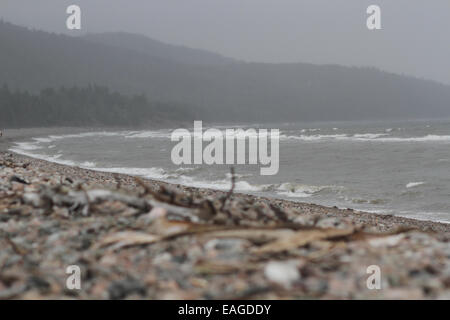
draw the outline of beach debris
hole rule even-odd
[[[114,251],[125,247],[140,245],[153,243],[161,239],[159,236],[140,232],[133,232],[129,231],[127,232],[119,232],[112,234],[108,235],[100,241],[97,245],[97,247],[101,247],[113,245],[110,249]]]
[[[284,238],[293,233],[293,231],[289,229],[272,229],[256,228],[252,229],[246,228],[244,229],[237,229],[219,230],[205,233],[205,237],[219,239],[223,238],[228,239],[245,239],[250,241],[255,244],[261,245],[269,242],[278,240]]]
[[[281,238],[276,241],[272,242],[254,250],[255,253],[269,253],[286,251],[291,249],[295,249],[299,247],[304,246],[314,241],[321,240],[330,240],[347,236],[354,234],[355,230],[353,229],[318,229],[306,230],[302,230]]]

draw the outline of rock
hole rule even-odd
[[[15,175],[13,176],[8,180],[11,182],[16,182],[22,184],[26,184],[26,185],[30,184],[30,183],[19,177]]]
[[[165,217],[168,213],[167,209],[159,207],[154,207],[148,214],[142,217],[142,221],[146,223],[146,224],[150,224],[154,221],[161,218]]]
[[[316,224],[317,227],[322,228],[338,228],[342,229],[349,228],[351,225],[351,223],[343,219],[335,218],[336,217],[332,217],[328,218],[320,219]]]
[[[400,234],[398,235],[389,236],[385,237],[382,237],[371,239],[368,241],[371,246],[376,248],[385,247],[392,247],[397,245],[405,238],[405,234]]]
[[[292,287],[295,283],[300,280],[300,273],[298,269],[299,262],[294,260],[295,261],[271,261],[265,266],[264,273],[267,279],[272,282],[276,283],[288,289]]]
[[[27,204],[37,208],[43,205],[44,201],[41,198],[37,193],[25,193],[22,198],[25,204]]]
[[[8,157],[0,152],[0,265],[2,269],[0,280],[0,298],[33,299],[142,299],[176,298],[181,299],[221,299],[340,298],[344,299],[363,298],[437,299],[447,297],[450,284],[450,226],[438,223],[415,221],[397,217],[384,218],[376,215],[233,193],[221,208],[227,192],[183,187],[158,189],[165,183],[153,181],[142,181],[145,193],[135,191],[137,183],[134,178],[57,165],[38,160],[26,160],[30,165],[23,166],[23,158],[15,155]],[[73,291],[65,288],[66,268],[70,265],[81,266],[82,290]],[[367,290],[367,267],[373,264],[380,265],[382,290]],[[14,175],[31,184],[9,181]]]
[[[135,280],[125,279],[127,280],[122,280],[112,283],[108,289],[108,297],[112,300],[123,299],[132,294],[137,294],[142,296],[146,296],[147,289],[145,285],[139,281]]]

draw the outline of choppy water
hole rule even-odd
[[[421,219],[450,222],[450,121],[422,121],[418,122],[364,123],[334,123],[254,125],[241,126],[255,128],[277,128],[281,130],[280,149],[280,170],[276,176],[261,176],[258,165],[245,165],[235,166],[238,177],[236,191],[346,208],[351,208],[373,212],[388,213]],[[200,165],[176,166],[170,160],[171,149],[176,143],[170,141],[171,130],[148,130],[142,131],[100,132],[42,137],[37,137],[30,141],[20,142],[11,150],[19,153],[64,164],[105,171],[130,174],[193,186],[205,187],[225,190],[230,188],[229,167]]]

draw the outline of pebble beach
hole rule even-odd
[[[38,135],[35,129],[5,131],[0,144],[0,299],[450,299],[450,224],[409,219],[392,215],[382,215],[236,193],[232,189],[227,192],[173,185],[157,181],[60,165],[11,153],[7,149],[16,140]],[[81,289],[70,289],[67,285],[67,268],[74,265],[81,269]],[[367,285],[372,265],[378,267],[381,275],[379,289]]]

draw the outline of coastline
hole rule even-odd
[[[450,233],[450,223],[439,222],[435,221],[414,219],[395,215],[366,212],[349,208],[345,209],[334,207],[328,207],[312,203],[302,202],[276,198],[272,198],[236,193],[239,196],[257,199],[263,199],[295,209],[313,214],[326,215],[334,217],[344,217],[359,220],[362,224],[366,224],[376,228],[381,231],[391,229],[395,226],[401,226],[415,228],[425,231],[433,231]],[[3,136],[0,140],[0,153],[8,152],[15,142],[19,140],[29,140],[35,137],[50,135],[71,134],[75,134],[93,131],[99,131],[98,128],[84,128],[74,127],[60,128],[57,127],[53,128],[38,128],[16,129],[8,129],[3,131]],[[68,166],[13,153],[15,157],[27,159],[35,163],[48,168],[50,172],[53,165],[59,171],[70,171],[71,175],[80,176],[75,171],[94,173],[100,179],[110,180],[117,176],[123,176],[127,182],[132,178],[132,176],[121,174],[101,172],[90,169]],[[187,192],[197,191],[204,195],[210,195],[212,194],[223,195],[228,192],[218,190],[186,186],[178,184],[173,184],[151,179],[144,179],[155,185],[175,186],[182,191]],[[114,130],[119,130],[116,128],[101,128],[105,131]]]
[[[375,231],[380,232],[391,231],[397,228],[413,228],[427,232],[432,232],[443,233],[450,237],[450,224],[439,222],[424,220],[413,219],[399,216],[365,212],[352,209],[342,209],[335,207],[329,207],[311,203],[293,201],[277,198],[258,196],[235,192],[233,197],[255,201],[266,201],[286,209],[293,210],[321,218],[323,217],[332,218],[344,218],[349,219],[356,224],[371,228]],[[55,171],[66,176],[81,180],[85,180],[89,183],[100,187],[115,188],[118,178],[121,182],[121,186],[132,191],[138,187],[132,175],[103,172],[55,163],[18,154],[12,153],[14,161],[20,161],[30,163],[33,168],[51,175]],[[195,193],[202,197],[213,197],[218,198],[226,195],[227,191],[204,188],[192,187],[179,184],[174,184],[152,179],[141,178],[146,181],[156,190],[161,186],[172,188],[182,193]]]
[[[450,224],[326,207],[318,205],[177,185],[151,180],[141,180],[127,175],[102,172],[62,165],[15,154],[5,151],[15,139],[26,139],[43,133],[30,130],[0,143],[0,236],[2,276],[0,280],[0,299],[237,299],[450,299]],[[66,268],[71,265],[81,266],[82,274],[82,290],[71,291],[66,288]],[[367,268],[372,265],[378,265],[382,271],[381,290],[371,290],[366,286]],[[67,129],[49,129],[51,134],[74,132]]]

